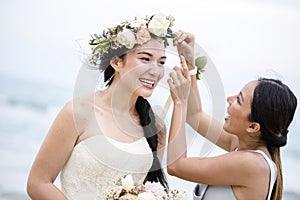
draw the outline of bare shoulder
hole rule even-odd
[[[93,108],[92,97],[90,96],[86,96],[82,98],[76,98],[72,99],[65,103],[65,104],[58,114],[57,116],[54,124],[64,126],[65,128],[67,127],[71,128],[77,132],[76,134],[79,135],[84,131],[84,126],[85,128],[89,118],[89,115],[91,115]]]
[[[239,151],[235,152],[232,152],[235,162],[243,171],[249,175],[258,176],[265,174],[268,174],[269,168],[267,163],[264,157],[260,154],[255,152],[249,151]]]
[[[250,197],[254,199],[261,199],[265,198],[268,190],[269,182],[270,170],[268,165],[264,157],[260,154],[255,152],[247,151],[239,151],[235,152],[236,160],[235,158],[236,163],[235,165],[239,166],[238,171],[240,184],[233,187],[234,192],[239,199],[248,199],[250,195]]]

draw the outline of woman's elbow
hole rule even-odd
[[[33,199],[37,199],[35,197],[37,196],[39,189],[40,191],[40,186],[42,185],[37,178],[35,178],[31,176],[29,176],[27,182],[26,190],[28,195]]]
[[[27,187],[26,185],[27,194],[30,195],[28,196],[32,198],[34,196],[35,188],[36,190],[36,185],[34,181],[33,181],[29,178],[27,182]]]
[[[177,174],[176,164],[172,163],[173,164],[169,164],[167,167],[167,173],[172,176],[176,176]]]

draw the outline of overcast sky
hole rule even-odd
[[[300,91],[296,87],[299,83],[298,77],[300,58],[300,5],[299,1],[294,0],[245,1],[241,0],[237,1],[229,0],[225,1],[217,0],[188,0],[180,1],[176,0],[168,1],[154,0],[141,3],[140,1],[111,1],[89,0],[82,1],[72,0],[1,0],[0,7],[0,72],[12,74],[39,80],[55,82],[59,84],[73,85],[80,66],[80,57],[76,40],[84,41],[92,33],[100,32],[104,27],[109,27],[127,19],[131,19],[135,16],[151,15],[160,12],[171,15],[175,17],[175,28],[193,32],[196,36],[196,42],[202,46],[215,65],[222,79],[226,95],[236,92],[248,81],[261,75],[273,70],[300,95]]]

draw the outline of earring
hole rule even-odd
[[[115,72],[109,79],[104,82],[104,84],[106,87],[111,80],[112,80],[115,75]]]

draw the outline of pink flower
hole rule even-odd
[[[142,27],[136,34],[136,39],[138,44],[142,44],[148,42],[151,38],[151,36],[148,30],[146,29],[148,28]]]
[[[126,194],[120,197],[119,200],[137,200],[138,197],[135,195],[131,194],[127,193],[129,194]]]
[[[148,181],[145,184],[145,188],[146,192],[153,193],[153,194],[156,198],[157,200],[162,199],[163,199],[163,195],[165,194],[164,189],[164,188],[160,183],[156,182],[152,182],[152,183]]]

